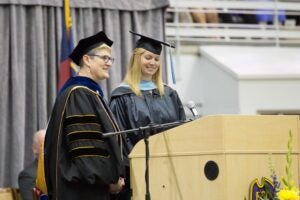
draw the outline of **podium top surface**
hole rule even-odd
[[[213,116],[207,116],[193,121],[150,137],[149,139],[150,155],[152,156],[185,156],[201,154],[247,154],[256,153],[260,154],[271,153],[286,153],[289,131],[292,130],[293,140],[293,152],[299,152],[299,134],[300,130],[299,123],[299,116],[247,115],[217,115]],[[145,148],[144,141],[141,141],[136,144],[129,157],[144,157],[145,153]]]

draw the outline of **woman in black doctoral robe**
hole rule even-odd
[[[70,56],[70,57],[80,68],[77,77],[70,78],[60,91],[53,109],[47,129],[44,148],[44,171],[46,187],[39,188],[48,195],[50,200],[111,200],[111,194],[120,192],[124,184],[124,180],[122,177],[124,173],[123,163],[121,150],[119,146],[120,139],[115,136],[107,138],[103,138],[103,133],[118,131],[119,129],[108,106],[103,98],[103,93],[98,82],[109,77],[109,69],[114,61],[111,57],[111,46],[113,42],[106,36],[104,32],[100,32],[95,35],[81,40]],[[42,173],[38,173],[38,180],[42,180]]]

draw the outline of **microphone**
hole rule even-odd
[[[194,117],[194,118],[198,118],[199,117],[198,113],[196,109],[196,105],[194,101],[188,101],[187,104],[187,106],[190,110]]]

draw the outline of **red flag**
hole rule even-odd
[[[70,9],[69,4],[69,0],[64,0],[63,8],[64,8],[62,33],[61,48],[61,53],[59,71],[59,76],[58,89],[62,89],[61,88],[64,84],[71,76],[75,76],[77,71],[76,65],[69,59],[69,55],[70,55],[74,47],[73,42],[73,38],[72,27]]]

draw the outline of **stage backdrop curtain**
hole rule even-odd
[[[17,187],[17,177],[19,172],[34,159],[31,147],[33,134],[36,130],[45,128],[57,93],[57,77],[59,62],[62,25],[62,0],[0,0],[0,66],[1,70],[0,77],[0,114],[0,187]],[[116,60],[111,69],[111,79],[101,82],[107,99],[112,89],[118,85],[122,80],[126,71],[127,63],[135,40],[129,32],[129,29],[163,39],[164,31],[164,15],[165,9],[168,4],[168,0],[70,0],[71,13],[73,22],[74,43],[76,44],[82,38],[103,30],[115,41],[113,48]]]

